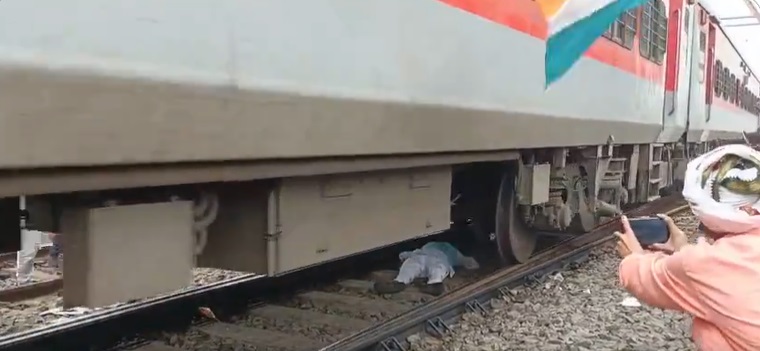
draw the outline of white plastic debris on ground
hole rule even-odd
[[[66,309],[59,307],[42,312],[39,316],[41,317],[52,316],[61,317],[53,321],[49,324],[56,324],[68,322],[98,311],[107,310],[115,308],[126,304],[124,303],[117,303],[109,306],[98,308],[75,307]]]
[[[48,233],[35,230],[22,230],[21,239],[21,250],[17,252],[16,269],[16,280],[20,283],[26,282],[30,280],[34,272],[34,261],[39,250],[44,247],[52,246]]]
[[[622,306],[631,307],[640,307],[642,306],[640,302],[634,297],[626,297],[621,303]]]

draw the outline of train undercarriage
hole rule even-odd
[[[585,233],[607,218],[617,215],[626,204],[649,202],[677,183],[690,153],[698,151],[700,146],[686,150],[671,144],[642,144],[543,149],[423,157],[417,161],[379,162],[359,168],[360,162],[325,175],[312,168],[313,174],[294,174],[282,177],[135,188],[32,194],[24,195],[30,228],[63,233],[65,239],[64,304],[68,306],[99,306],[153,295],[187,285],[193,265],[277,276],[412,239],[463,227],[481,243],[495,247],[505,264],[524,262],[532,255],[539,235],[556,233],[573,234]],[[10,196],[3,199],[4,231],[2,252],[18,251],[18,217],[6,215],[19,206],[19,197]]]

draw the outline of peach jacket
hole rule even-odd
[[[692,331],[693,339],[701,351],[760,351],[760,232],[723,237],[712,244],[702,241],[695,245],[690,245],[669,256],[662,253],[649,253],[632,254],[621,261],[619,268],[619,276],[621,285],[642,302],[660,308],[686,312],[694,317]]]

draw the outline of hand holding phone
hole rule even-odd
[[[663,244],[668,242],[670,238],[670,230],[668,222],[660,217],[648,216],[627,219],[631,228],[637,239],[642,246],[651,246],[657,244]]]
[[[672,218],[664,214],[659,214],[658,217],[662,219],[667,224],[670,237],[666,243],[658,244],[654,244],[649,247],[649,249],[655,250],[671,254],[678,251],[689,244],[689,240],[684,231],[677,226]]]
[[[632,254],[639,253],[643,252],[644,250],[635,235],[626,216],[622,216],[620,220],[622,227],[623,232],[615,232],[614,234],[619,240],[617,244],[617,249],[620,256],[624,258]]]

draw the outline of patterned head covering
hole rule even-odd
[[[684,198],[688,201],[693,212],[709,230],[723,234],[741,234],[760,229],[760,152],[744,145],[735,144],[722,146],[704,154],[688,163],[686,172],[683,193]]]

